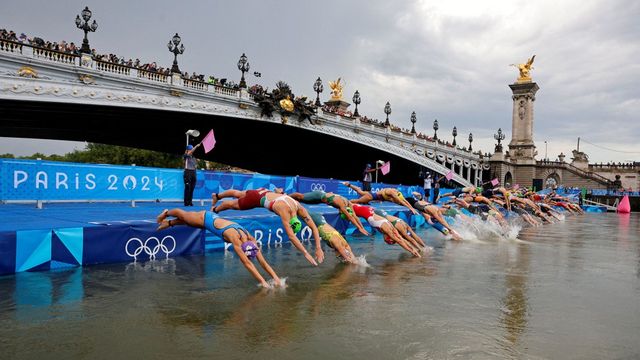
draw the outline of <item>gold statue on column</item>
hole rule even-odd
[[[536,55],[534,55],[524,64],[510,64],[510,66],[513,66],[518,68],[519,72],[519,76],[517,80],[517,83],[522,83],[529,82],[533,81],[530,75],[530,70],[533,69],[532,65],[534,61]]]
[[[335,82],[331,81],[329,81],[329,85],[331,89],[331,101],[337,100],[341,102],[343,94],[344,81],[341,85],[341,78],[339,77]]]

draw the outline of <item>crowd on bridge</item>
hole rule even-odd
[[[23,33],[19,35],[13,30],[0,29],[0,40],[4,40],[57,52],[80,56],[80,47],[73,42],[68,42],[64,40],[58,42],[45,40],[39,37],[30,37]],[[112,64],[119,65],[168,76],[171,76],[171,68],[159,66],[156,61],[144,63],[139,59],[126,58],[112,53],[106,54],[99,54],[94,47],[91,51],[91,55],[94,60]],[[181,74],[184,79],[203,82],[213,85],[229,88],[238,89],[239,85],[224,78],[217,78],[211,75],[207,76],[200,74],[185,72]]]

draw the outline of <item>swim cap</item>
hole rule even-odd
[[[347,208],[347,212],[351,215],[355,214],[354,213],[352,208],[348,207]],[[340,219],[347,220],[347,216],[344,213],[340,212],[340,216],[342,218]]]
[[[395,242],[389,235],[385,234],[384,237],[384,241],[388,244],[392,245],[396,243]]]
[[[193,149],[193,145],[187,145],[186,150],[192,150]]]
[[[483,187],[476,187],[475,190],[476,193],[482,193],[483,189]]]
[[[294,233],[298,233],[302,229],[302,225],[298,217],[293,216],[290,221],[290,225]]]
[[[371,168],[372,167],[371,164],[367,164],[366,166],[367,168]]]
[[[259,249],[257,245],[257,244],[252,241],[247,241],[243,243],[242,243],[241,247],[244,253],[249,259],[253,259],[257,256]]]

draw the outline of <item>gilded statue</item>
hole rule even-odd
[[[531,82],[532,80],[531,76],[530,75],[530,70],[533,69],[532,65],[534,61],[535,57],[535,55],[534,55],[530,58],[529,58],[527,62],[523,64],[510,64],[510,66],[513,66],[518,68],[519,72],[519,76],[517,80],[518,83]]]
[[[341,78],[338,78],[337,81],[333,82],[334,81],[329,81],[329,85],[331,89],[331,100],[342,100],[343,93],[344,81],[341,85]]]

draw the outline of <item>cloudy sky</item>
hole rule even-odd
[[[592,162],[623,161],[640,161],[640,34],[640,2],[631,0],[445,1],[393,1],[383,0],[349,1],[254,0],[238,1],[121,1],[74,1],[26,0],[2,6],[0,26],[51,40],[81,43],[82,32],[74,26],[75,16],[88,4],[99,24],[98,32],[90,34],[90,44],[101,52],[112,52],[128,58],[138,57],[144,62],[156,61],[162,66],[170,66],[173,55],[167,51],[166,42],[178,31],[187,50],[178,60],[183,70],[239,80],[236,64],[240,54],[247,53],[252,71],[262,72],[262,78],[249,77],[249,82],[271,87],[279,80],[287,81],[297,95],[314,96],[312,84],[319,75],[325,82],[324,100],[328,99],[328,81],[341,77],[346,80],[345,94],[349,99],[356,89],[361,92],[360,114],[384,120],[383,106],[388,100],[392,107],[391,121],[408,129],[411,111],[417,112],[416,130],[432,134],[432,121],[437,118],[440,124],[439,138],[449,138],[454,124],[459,130],[458,142],[465,145],[468,132],[474,133],[474,149],[493,151],[493,132],[502,127],[510,141],[512,101],[508,85],[517,79],[517,70],[508,64],[525,62],[532,54],[536,55],[532,77],[540,86],[535,105],[534,137],[540,157],[544,157],[546,140],[549,159],[562,152],[569,155],[581,136],[581,150],[586,151]],[[12,139],[0,139],[0,151],[24,155],[34,152],[63,153],[84,144],[45,141],[29,143]]]

